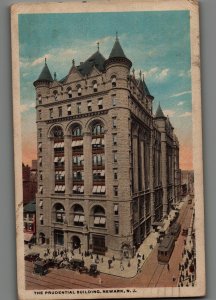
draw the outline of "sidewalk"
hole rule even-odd
[[[98,270],[102,273],[104,273],[112,275],[126,278],[130,278],[134,277],[141,268],[157,244],[157,239],[160,233],[152,231],[140,246],[134,258],[128,259],[124,258],[121,264],[121,261],[116,259],[112,261],[111,267],[109,270],[108,261],[113,258],[111,257],[98,255],[99,259],[98,266]],[[44,255],[47,251],[47,246],[33,245],[30,250],[26,244],[25,246],[25,255],[31,252],[36,252],[40,253],[41,258],[52,258],[53,248],[50,248],[50,253],[48,256],[44,257]],[[84,261],[86,266],[89,267],[91,263],[95,263],[96,255],[97,254],[93,254],[93,259],[89,256],[87,257],[83,256]],[[80,254],[78,249],[75,249],[73,257],[71,252],[67,252],[67,256],[69,259],[74,258],[82,259],[82,255]],[[171,211],[167,219],[163,220],[164,226],[163,224],[163,229],[167,229],[173,216],[173,211]],[[183,202],[180,203],[180,209],[183,204]],[[61,252],[64,248],[59,248]],[[139,257],[136,255],[139,254]]]

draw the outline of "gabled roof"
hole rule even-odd
[[[155,118],[166,118],[161,108],[160,103],[159,103],[155,116]]]
[[[28,204],[24,205],[23,211],[26,212],[36,212],[36,204],[33,200],[33,202],[29,202]]]
[[[82,75],[84,76],[89,74],[94,66],[101,72],[105,71],[104,70],[104,65],[105,59],[103,55],[98,51],[96,52],[91,56],[84,62],[78,66],[77,67],[77,68]]]
[[[53,79],[47,64],[45,59],[45,64],[37,80],[40,81],[48,81],[52,82],[53,80]]]
[[[143,81],[143,88],[145,96],[151,96],[151,95],[147,86],[144,80]]]
[[[123,50],[120,44],[118,37],[116,37],[116,40],[109,56],[109,58],[118,58],[116,57],[120,58],[118,57],[128,58],[125,55]]]

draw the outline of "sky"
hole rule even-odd
[[[189,11],[156,11],[152,12],[130,12],[108,13],[44,14],[31,14],[19,15],[19,35],[20,77],[20,86],[23,163],[31,165],[31,159],[36,159],[36,129],[35,92],[33,83],[38,77],[44,65],[44,58],[47,57],[47,63],[52,74],[56,71],[58,81],[68,74],[74,58],[76,65],[90,57],[97,49],[97,42],[99,42],[101,52],[107,59],[115,41],[116,30],[123,49],[127,57],[132,61],[137,77],[140,71],[144,74],[145,80],[151,93],[155,98],[153,102],[154,112],[156,111],[159,101],[165,115],[169,116],[180,143],[180,168],[185,169],[192,169],[192,110],[191,77],[190,36],[190,18]]]

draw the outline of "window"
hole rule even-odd
[[[116,94],[112,95],[112,106],[116,106],[116,95],[114,95]]]
[[[43,215],[44,214],[40,214],[40,225],[43,225],[44,224]]]
[[[96,92],[98,91],[97,81],[96,83],[94,80],[93,85],[93,91]]]
[[[41,110],[38,110],[38,119],[41,120],[42,118],[42,114]]]
[[[114,180],[117,180],[118,178],[118,173],[117,169],[114,169],[113,172]]]
[[[39,203],[39,206],[42,210],[43,206],[43,200],[41,199]]]
[[[114,76],[113,75],[111,81],[113,89],[115,86],[116,88],[116,77]]]
[[[112,137],[113,141],[113,145],[117,145],[117,134],[113,134]]]
[[[94,125],[92,129],[92,135],[100,135],[104,133],[104,128],[102,124],[100,124],[98,123]]]
[[[119,233],[119,223],[120,222],[116,221],[114,223],[115,230],[115,234],[118,235]]]
[[[99,166],[104,165],[104,156],[99,154],[97,155],[93,155],[93,165],[95,166]]]
[[[39,152],[42,152],[42,143],[40,143],[39,142],[38,147]]]
[[[42,167],[42,157],[39,157],[38,164],[39,162],[39,167]]]
[[[53,91],[54,99],[57,100],[59,99],[57,99],[58,97],[58,91],[56,90]]]
[[[71,104],[67,105],[67,114],[70,115],[71,115],[71,105],[69,105]]]
[[[42,194],[43,194],[43,186],[41,184],[39,187],[39,193]]]
[[[50,118],[53,118],[53,108],[50,108],[49,110],[49,114]]]
[[[40,127],[38,130],[38,137],[41,138],[42,138],[42,129]]]
[[[77,103],[77,113],[80,114],[81,112],[81,103]]]
[[[42,96],[39,94],[37,98],[38,100],[38,104],[42,104]]]
[[[58,107],[58,113],[59,117],[62,117],[62,107]]]
[[[118,205],[119,204],[115,204],[114,207],[114,215],[118,215],[119,214]]]
[[[117,151],[114,151],[113,154],[113,162],[116,163],[117,161]]]
[[[78,136],[82,136],[82,131],[80,126],[77,126],[73,128],[72,131],[72,136],[75,136],[73,137]]]
[[[88,107],[88,111],[92,111],[92,102],[93,101],[89,100],[87,105]]]
[[[118,187],[116,186],[113,187],[114,195],[114,196],[118,196]]]
[[[98,107],[99,109],[103,109],[103,98],[99,98],[98,101]]]
[[[41,170],[39,173],[39,176],[40,180],[43,180],[43,174]]]
[[[112,128],[115,129],[117,128],[117,118],[116,117],[112,117]]]
[[[65,210],[63,206],[64,205],[58,204],[56,204],[54,208],[55,210],[55,221],[59,223],[63,223],[65,220]]]
[[[95,228],[96,227],[106,227],[106,220],[105,211],[102,206],[97,205],[97,207],[96,205],[93,211],[94,223]]]
[[[69,88],[67,88],[67,93],[69,98],[72,98],[72,90],[69,86]]]
[[[73,188],[73,193],[76,194],[83,194],[84,192],[84,186],[82,185],[74,185]]]
[[[82,94],[82,90],[81,85],[77,85],[77,88],[78,96],[81,96]]]

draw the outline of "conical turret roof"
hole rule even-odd
[[[166,118],[161,108],[160,103],[159,103],[155,116],[155,118]]]
[[[110,54],[109,58],[118,58],[116,57],[120,58],[118,57],[128,58],[125,55],[123,50],[120,44],[118,37],[116,37],[116,40]]]
[[[46,62],[46,58],[45,60],[45,64],[37,80],[38,81],[51,81],[49,82],[53,81],[53,79],[47,64]]]

